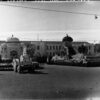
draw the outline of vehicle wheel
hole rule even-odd
[[[17,72],[20,73],[22,72],[21,67],[19,65],[17,68]]]

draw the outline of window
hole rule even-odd
[[[61,46],[59,46],[59,50],[61,50]]]
[[[55,52],[53,52],[53,57],[55,54]]]
[[[4,52],[5,51],[8,49],[4,48]]]
[[[55,46],[53,46],[53,50],[55,50]]]
[[[56,50],[58,50],[58,46],[56,46]]]
[[[50,46],[50,50],[52,50],[52,46]]]
[[[51,51],[50,53],[50,57],[52,55]]]
[[[49,50],[49,48],[50,47],[46,46],[46,49]]]
[[[46,53],[47,57],[49,54],[47,51]]]
[[[37,46],[37,50],[41,49],[40,48],[40,46]]]

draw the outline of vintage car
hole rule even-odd
[[[23,55],[25,56],[21,55],[19,59],[13,59],[13,70],[16,72],[20,73],[24,71],[24,70],[33,71],[34,71],[34,70],[39,68],[39,63],[35,61],[32,61],[29,57],[28,55]]]

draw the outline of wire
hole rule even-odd
[[[39,10],[46,11],[59,12],[65,13],[76,14],[89,15],[95,16],[96,19],[97,15],[98,14],[90,13],[84,13],[78,12],[66,11],[62,11],[50,9],[37,8],[29,7],[16,5],[4,4],[0,4],[0,5],[7,6],[17,7],[30,9]]]

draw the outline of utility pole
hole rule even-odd
[[[37,35],[37,41],[39,41],[39,32]]]

